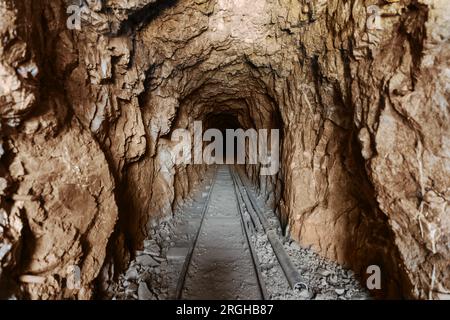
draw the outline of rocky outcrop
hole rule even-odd
[[[2,288],[6,288],[13,282],[20,283],[24,297],[35,298],[73,297],[88,298],[92,296],[92,283],[96,278],[105,257],[107,243],[117,219],[117,207],[114,194],[115,184],[108,164],[99,144],[72,114],[72,110],[60,82],[66,70],[61,60],[63,52],[56,52],[57,47],[66,36],[56,33],[62,29],[57,24],[61,6],[51,6],[46,3],[35,3],[31,6],[24,2],[2,1],[1,6],[5,13],[11,16],[10,24],[4,22],[2,32],[5,40],[2,53],[3,76],[7,81],[2,84],[2,132],[5,152],[2,156],[2,170],[5,174],[1,203],[2,209]],[[80,270],[81,278],[77,279],[78,284],[71,286],[64,282],[71,276],[71,270]],[[57,20],[45,26],[39,24],[39,14]],[[54,59],[55,63],[50,65],[48,59]],[[44,26],[48,34],[44,40]],[[60,23],[66,18],[60,15]]]
[[[0,89],[1,140],[0,285],[30,298],[91,297],[101,268],[111,277],[127,265],[131,252],[141,246],[152,222],[171,214],[202,178],[206,166],[175,165],[170,153],[174,145],[169,136],[177,127],[193,131],[194,121],[203,121],[205,128],[239,123],[243,128],[282,128],[281,170],[276,176],[260,177],[258,165],[244,168],[295,240],[326,257],[352,268],[364,279],[368,265],[380,265],[382,272],[382,289],[372,293],[381,297],[444,298],[450,293],[449,266],[449,141],[448,74],[449,22],[446,15],[450,8],[446,0],[354,1],[291,0],[259,1],[87,1],[82,7],[75,1],[0,1],[1,22],[0,71],[3,80]],[[80,286],[66,285],[74,266],[81,269]]]

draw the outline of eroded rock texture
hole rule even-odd
[[[201,120],[208,127],[239,125],[243,128],[282,128],[281,170],[276,176],[262,177],[257,166],[248,166],[244,169],[277,212],[288,232],[303,245],[311,245],[317,253],[350,267],[365,278],[367,265],[378,264],[383,272],[382,290],[372,292],[380,297],[445,298],[450,294],[449,207],[450,192],[449,71],[450,3],[446,0],[327,0],[189,0],[175,1],[141,0],[75,1],[49,0],[0,0],[0,74],[1,158],[0,265],[2,293],[11,292],[30,298],[92,298],[96,279],[109,280],[126,265],[134,249],[140,247],[152,221],[171,214],[202,176],[207,167],[175,165],[170,152],[175,145],[169,137],[175,128],[187,128],[193,132],[194,121]],[[81,286],[67,285],[73,266],[81,268]]]

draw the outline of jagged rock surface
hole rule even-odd
[[[367,265],[378,264],[383,270],[382,290],[373,294],[388,297],[445,298],[450,294],[449,200],[450,196],[449,68],[450,6],[448,0],[351,1],[298,0],[236,1],[217,0],[155,1],[88,1],[79,30],[67,29],[67,7],[75,1],[49,0],[0,0],[0,78],[1,156],[0,173],[0,284],[2,293],[12,292],[29,298],[92,298],[96,278],[109,278],[128,265],[133,251],[141,248],[150,228],[148,221],[170,215],[204,174],[205,166],[176,166],[171,158],[170,133],[176,128],[191,128],[197,119],[212,127],[214,115],[231,114],[243,128],[283,128],[282,168],[277,176],[260,178],[258,167],[248,166],[246,171],[270,206],[276,209],[283,225],[300,244],[348,267],[364,278]],[[82,275],[80,288],[70,289],[64,284],[70,266],[79,266]],[[376,3],[381,11],[380,30],[368,29],[368,7]],[[135,291],[148,296],[145,286]]]

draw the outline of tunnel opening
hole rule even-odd
[[[224,139],[223,142],[223,146],[218,156],[221,160],[222,163],[227,163],[229,162],[236,163],[237,159],[238,146],[234,142],[228,141],[229,137],[227,134],[227,130],[232,130],[243,129],[236,115],[232,113],[223,112],[221,113],[215,113],[206,115],[205,118],[206,130],[211,129],[216,129],[221,132]],[[227,149],[227,145],[231,143],[233,146],[233,152],[228,152],[231,151]]]

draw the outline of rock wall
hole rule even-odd
[[[74,115],[61,82],[64,78],[64,71],[57,49],[62,38],[58,31],[62,29],[56,24],[65,20],[60,8],[44,2],[2,1],[0,5],[2,17],[7,17],[1,25],[2,41],[1,49],[2,87],[1,111],[3,144],[2,165],[2,176],[1,221],[1,267],[2,293],[6,293],[12,282],[20,284],[24,297],[35,298],[71,297],[75,293],[64,284],[62,275],[66,276],[69,268],[76,266],[81,270],[81,281],[83,285],[76,293],[79,298],[89,298],[91,294],[91,284],[97,276],[104,259],[108,240],[117,219],[117,207],[114,194],[115,184],[107,161],[98,143]],[[41,26],[40,13],[50,22]]]
[[[288,232],[300,243],[355,270],[364,279],[367,266],[377,263],[382,269],[382,290],[372,292],[379,297],[444,298],[449,295],[449,184],[450,179],[449,90],[449,5],[446,0],[354,1],[294,0],[240,1],[236,0],[130,1],[87,1],[81,7],[78,1],[39,0],[29,4],[24,1],[0,0],[1,23],[0,68],[3,80],[0,89],[1,140],[0,285],[5,296],[12,292],[28,298],[91,298],[95,292],[95,279],[109,280],[124,267],[146,234],[150,223],[169,214],[188,196],[190,188],[201,180],[206,166],[175,165],[170,153],[174,146],[169,136],[177,127],[192,130],[196,119],[211,125],[211,119],[224,116],[236,118],[243,128],[282,128],[281,170],[276,176],[260,177],[260,167],[247,166],[245,170],[278,213]],[[74,267],[81,268],[81,286],[67,285]]]

